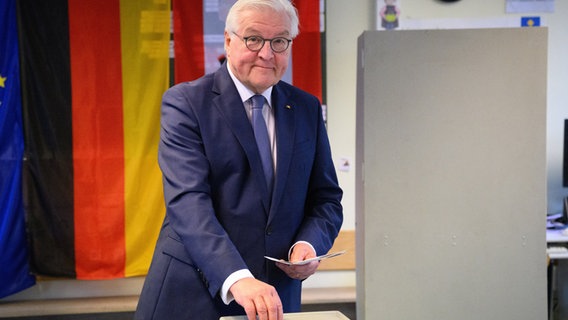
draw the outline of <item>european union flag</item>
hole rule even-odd
[[[31,286],[35,283],[35,279],[29,272],[27,243],[26,245],[24,211],[22,193],[22,170],[24,149],[18,52],[18,44],[16,16],[16,0],[1,0],[0,5],[0,298],[15,293]]]
[[[539,27],[541,24],[540,17],[536,16],[538,17],[521,17],[521,26],[524,27]]]

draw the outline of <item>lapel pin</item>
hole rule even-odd
[[[286,105],[287,110],[288,109],[291,109],[291,106],[290,105]]]

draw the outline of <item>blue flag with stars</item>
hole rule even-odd
[[[0,298],[7,296],[32,286],[35,282],[35,278],[29,273],[28,254],[25,232],[25,220],[22,193],[22,170],[24,150],[18,52],[18,38],[16,16],[16,0],[1,0],[0,5]]]

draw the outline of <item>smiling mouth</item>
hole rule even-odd
[[[274,68],[271,66],[267,66],[255,65],[256,68],[259,68],[265,70],[271,70]]]

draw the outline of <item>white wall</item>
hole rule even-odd
[[[346,1],[342,0],[327,0],[325,9],[327,76],[327,127],[336,166],[345,158],[350,161],[350,169],[346,171],[338,171],[339,182],[344,191],[344,195],[342,203],[344,208],[344,230],[355,230],[355,144],[356,88],[356,73],[357,39],[363,31],[373,29],[375,25],[375,1],[369,0]],[[356,280],[354,271],[320,271],[304,282],[304,288],[319,287],[339,287],[344,286],[355,287]]]

